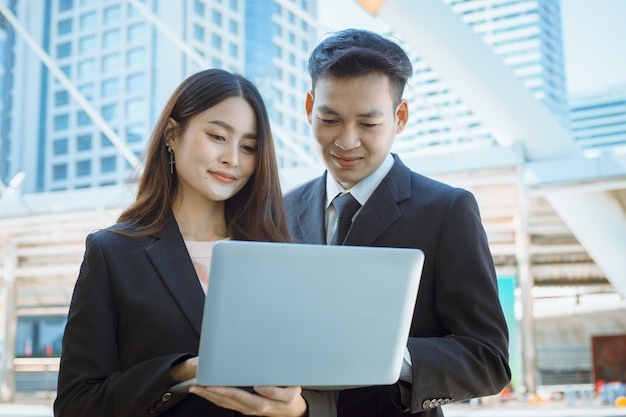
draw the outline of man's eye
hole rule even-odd
[[[333,119],[327,119],[319,118],[319,121],[324,124],[329,125],[335,124],[337,121]]]
[[[362,127],[363,126],[367,128],[372,128],[378,126],[379,126],[379,124],[373,123],[362,123]]]

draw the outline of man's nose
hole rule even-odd
[[[355,127],[350,125],[346,125],[341,131],[339,136],[338,136],[333,144],[343,150],[351,150],[356,148],[360,146],[360,142],[358,129]]]

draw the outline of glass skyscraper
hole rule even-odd
[[[568,125],[568,109],[564,66],[560,8],[559,0],[442,0],[450,6],[493,51],[513,72],[535,97],[546,105],[563,125]],[[406,91],[411,101],[411,119],[409,125],[396,145],[397,150],[420,153],[441,145],[472,146],[490,144],[494,141],[490,133],[472,112],[428,64],[415,54],[413,58],[415,72],[411,82],[412,87]]]
[[[574,138],[581,147],[587,151],[596,152],[604,152],[615,151],[626,154],[626,84],[596,94],[572,97],[571,104],[570,125]]]
[[[204,68],[217,67],[247,75],[257,84],[268,101],[281,165],[292,166],[302,163],[302,156],[295,151],[309,141],[309,130],[299,106],[308,88],[305,57],[317,39],[315,1],[245,0],[13,0],[12,11],[29,36],[53,62],[52,66],[44,64],[41,54],[18,37],[13,48],[7,48],[4,57],[6,71],[14,75],[3,96],[12,106],[0,113],[13,122],[3,138],[9,143],[8,161],[3,166],[3,175],[9,176],[25,170],[24,192],[51,191],[121,184],[128,181],[132,166],[142,151],[160,110],[175,87],[188,75]],[[70,87],[57,77],[55,71],[65,75]],[[15,55],[14,61],[7,66],[7,51]],[[14,36],[13,28],[6,24],[8,32]]]

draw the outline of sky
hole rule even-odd
[[[567,88],[570,95],[587,94],[605,91],[621,84],[626,88],[626,27],[626,0],[561,0],[563,38]],[[382,27],[379,19],[371,16],[354,0],[320,0],[319,13],[322,33],[349,27],[359,27],[376,31]]]

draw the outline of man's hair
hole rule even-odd
[[[389,77],[392,97],[396,106],[400,102],[405,85],[413,72],[411,62],[404,50],[396,43],[378,34],[363,29],[346,29],[332,34],[318,44],[309,57],[308,70],[312,80],[313,92],[318,79],[327,77],[350,78],[370,73],[377,72]]]

